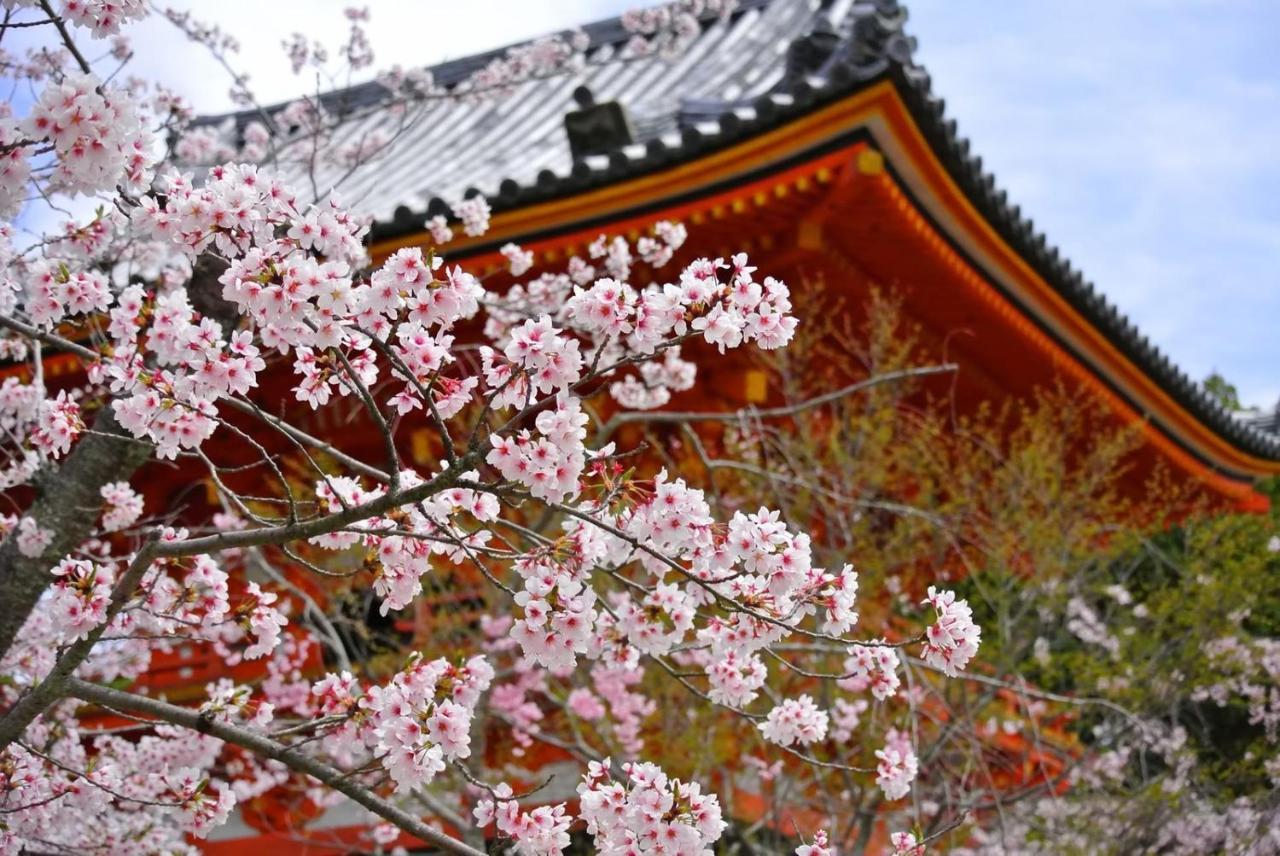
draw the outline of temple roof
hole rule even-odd
[[[631,35],[617,18],[587,25],[588,61],[582,72],[519,83],[508,97],[484,100],[441,99],[423,106],[396,143],[394,155],[367,166],[338,189],[345,203],[373,218],[375,241],[421,232],[426,215],[450,212],[447,201],[482,192],[499,212],[571,195],[670,168],[770,131],[879,82],[890,80],[933,151],[962,192],[1001,237],[1081,316],[1190,414],[1236,448],[1269,461],[1280,460],[1280,437],[1231,415],[1162,353],[1057,250],[996,184],[944,111],[943,100],[932,93],[930,77],[913,59],[914,41],[905,33],[906,11],[896,0],[741,0],[729,19],[707,19],[689,48],[675,57],[622,58]],[[574,159],[566,129],[565,115],[581,109],[573,94],[584,85],[598,104],[617,101],[629,116],[632,143]],[[367,109],[337,132],[335,144],[354,143],[380,125],[392,129],[399,120],[383,111]],[[437,84],[450,87],[503,53],[496,51],[437,65],[430,70]],[[388,91],[375,82],[325,96],[345,106],[375,107]],[[317,186],[328,187],[345,169],[318,166]],[[239,114],[241,124],[253,114]]]
[[[1238,412],[1234,414],[1236,418],[1251,428],[1273,435],[1280,436],[1280,401],[1270,411],[1259,408]]]
[[[840,55],[829,58],[828,67],[856,68],[858,81],[867,81],[888,67],[880,37],[896,39],[895,52],[907,61],[911,51],[899,28],[906,15],[893,4],[860,0],[739,0],[730,19],[706,18],[700,35],[675,57],[630,55],[625,48],[632,35],[617,17],[582,27],[590,40],[585,66],[578,72],[524,81],[496,98],[442,99],[413,105],[408,128],[398,132],[392,155],[353,173],[343,165],[315,163],[315,184],[322,190],[340,180],[339,193],[346,206],[375,219],[375,239],[420,229],[426,211],[448,213],[447,202],[481,191],[498,211],[670,165],[750,135],[783,120],[795,98],[790,94],[804,83],[788,72],[788,53],[796,40],[819,41],[824,31]],[[625,107],[636,141],[613,152],[574,160],[565,126],[565,115],[580,108],[574,96],[584,86],[598,103],[617,102]],[[379,83],[371,82],[321,96],[335,112],[360,114],[360,119],[344,123],[331,142],[334,149],[357,143],[378,129],[397,132],[400,116],[369,110],[391,94]],[[452,87],[510,49],[504,48],[435,65],[428,70],[437,86]],[[301,145],[292,155],[285,146],[284,171],[301,181],[311,147]],[[879,6],[884,20],[870,27],[865,19]],[[259,116],[254,110],[233,115],[243,124]],[[199,123],[218,123],[229,117],[207,117]]]

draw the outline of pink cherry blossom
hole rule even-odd
[[[796,848],[794,856],[838,856],[838,850],[829,844],[827,832],[823,830],[819,830],[814,833],[812,844],[805,844]]]
[[[809,695],[802,695],[797,698],[785,700],[770,711],[765,722],[760,723],[758,727],[765,739],[782,746],[790,746],[797,743],[806,745],[824,740],[828,730],[830,718],[826,711],[819,709]]]
[[[890,834],[890,844],[893,849],[892,856],[924,856],[926,849],[913,833],[900,831]]]
[[[23,555],[32,558],[40,556],[52,542],[54,534],[52,531],[40,527],[32,517],[24,517],[18,522],[16,540],[19,552]]]
[[[477,195],[454,204],[454,212],[462,222],[466,235],[473,237],[481,236],[489,229],[491,210],[488,202],[483,195]]]
[[[936,621],[926,630],[926,641],[922,654],[925,662],[944,671],[947,675],[954,676],[963,669],[977,652],[981,633],[980,628],[973,622],[971,609],[964,600],[956,600],[953,592],[939,591],[933,586],[929,586],[927,601],[936,610]]]
[[[845,660],[844,667],[849,676],[840,683],[842,687],[855,690],[869,688],[873,696],[878,700],[884,700],[892,697],[897,693],[901,680],[897,673],[898,665],[898,656],[894,649],[883,645],[873,646],[854,644],[849,647],[849,658]]]
[[[108,532],[116,532],[127,528],[135,523],[143,513],[143,498],[126,482],[113,482],[101,487],[100,494],[107,505],[103,515],[103,529]]]
[[[875,752],[878,761],[876,782],[888,800],[897,800],[909,793],[911,784],[916,778],[918,770],[918,759],[910,748],[888,746]]]

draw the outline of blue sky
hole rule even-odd
[[[1239,386],[1244,402],[1270,406],[1280,399],[1280,4],[1270,0],[1076,0],[1069,2],[995,2],[991,0],[912,0],[910,29],[919,39],[917,58],[931,73],[935,88],[998,182],[1047,235],[1150,339],[1197,379],[1216,369]]]
[[[910,31],[919,38],[918,60],[931,72],[935,90],[998,182],[1059,248],[1170,357],[1198,380],[1216,369],[1239,386],[1244,403],[1269,406],[1280,400],[1280,0],[909,0]],[[369,0],[377,63],[427,64],[618,13],[645,0]],[[290,74],[277,46],[284,35],[301,27],[334,45],[343,33],[342,0],[186,2],[175,3],[216,19],[243,40],[241,59],[266,100],[286,99],[315,84]],[[186,47],[155,56],[136,72],[173,79],[201,112],[227,109],[225,76],[208,59]],[[133,28],[136,43],[173,42],[164,23],[155,20]]]

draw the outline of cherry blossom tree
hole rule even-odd
[[[317,188],[317,166],[390,159],[416,105],[443,98],[499,98],[518,80],[571,73],[590,59],[572,33],[514,49],[463,83],[441,88],[419,71],[382,73],[391,126],[353,145],[334,143],[346,115],[309,96],[273,112],[256,102],[227,33],[180,13],[164,13],[180,32],[229,68],[237,97],[261,119],[233,130],[205,125],[161,82],[127,78],[127,24],[152,12],[141,0],[6,0],[0,37],[36,32],[38,46],[0,58],[13,84],[32,94],[29,110],[0,119],[1,323],[4,518],[0,554],[0,852],[189,853],[243,801],[291,785],[322,807],[349,800],[370,812],[369,848],[391,846],[402,832],[449,853],[478,854],[493,835],[515,854],[559,854],[582,829],[601,853],[709,854],[730,820],[709,786],[668,774],[642,731],[658,685],[752,727],[778,756],[874,782],[888,802],[909,796],[922,763],[909,732],[832,756],[827,733],[849,727],[850,709],[830,706],[818,688],[854,678],[892,694],[902,658],[915,657],[942,676],[957,676],[977,653],[981,634],[964,599],[934,586],[912,606],[911,627],[866,628],[858,621],[856,554],[819,568],[810,537],[770,507],[729,509],[642,449],[621,446],[625,424],[646,420],[697,377],[683,349],[775,351],[804,323],[787,286],[742,254],[672,265],[687,236],[681,224],[660,222],[638,241],[603,235],[585,256],[531,277],[532,256],[514,244],[503,249],[513,283],[497,289],[448,257],[454,230],[483,235],[491,212],[482,195],[455,202],[452,214],[422,224],[431,240],[371,260],[368,222],[342,207],[339,186]],[[367,594],[381,616],[405,609],[449,569],[464,569],[480,582],[483,611],[464,644],[420,645],[387,674],[359,662],[320,592],[331,583]],[[253,681],[218,680],[181,706],[139,690],[154,657],[191,643],[208,646],[231,667],[258,664]],[[635,35],[628,52],[679,52],[705,14],[728,13],[727,3],[684,1],[624,18]],[[350,38],[333,52],[300,34],[284,42],[292,64],[336,83],[373,64],[362,11],[349,12]],[[572,799],[524,791],[509,770],[534,741],[559,747],[579,765]],[[169,468],[211,486],[212,504],[152,505],[150,481]],[[88,199],[97,210],[33,235],[18,228],[38,208],[44,220]],[[790,829],[808,839],[798,853],[835,853],[844,831]],[[357,429],[319,437],[298,415],[326,410]],[[808,406],[942,366],[914,369],[833,391]],[[842,675],[807,667],[835,647],[851,660]],[[497,726],[515,737],[507,758],[481,744]],[[410,462],[406,436],[425,429],[429,462]],[[925,837],[901,831],[891,839],[896,853],[920,853]],[[111,712],[124,726],[90,728],[89,711]]]

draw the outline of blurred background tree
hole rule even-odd
[[[1140,441],[1136,430],[1118,427],[1101,405],[1064,386],[1016,400],[965,408],[926,382],[878,384],[820,407],[802,406],[824,392],[932,362],[889,294],[876,292],[855,329],[831,329],[851,313],[810,307],[814,325],[764,367],[796,411],[785,419],[754,419],[749,411],[728,426],[659,423],[644,429],[649,445],[724,504],[778,507],[791,524],[814,534],[815,560],[837,565],[854,556],[860,573],[860,611],[867,626],[898,627],[930,581],[943,579],[969,600],[983,629],[982,665],[959,680],[943,681],[917,659],[900,657],[902,690],[881,702],[855,680],[823,689],[811,675],[782,672],[778,696],[813,691],[843,726],[808,753],[829,766],[788,763],[776,770],[753,758],[759,736],[709,707],[688,711],[687,697],[659,704],[657,718],[690,717],[689,740],[672,752],[689,770],[734,769],[743,792],[721,788],[733,814],[759,798],[762,822],[735,835],[740,852],[774,852],[757,837],[813,814],[850,842],[849,853],[880,852],[886,829],[915,828],[938,849],[980,853],[1280,853],[1277,740],[1280,735],[1280,530],[1275,515],[1235,514],[1164,471],[1154,473],[1135,491],[1128,460]],[[922,775],[905,810],[884,807],[879,791],[847,773],[859,746],[891,744],[894,731],[910,733],[920,746]],[[846,651],[831,649],[826,674],[846,674]],[[666,722],[653,733],[678,732]]]

